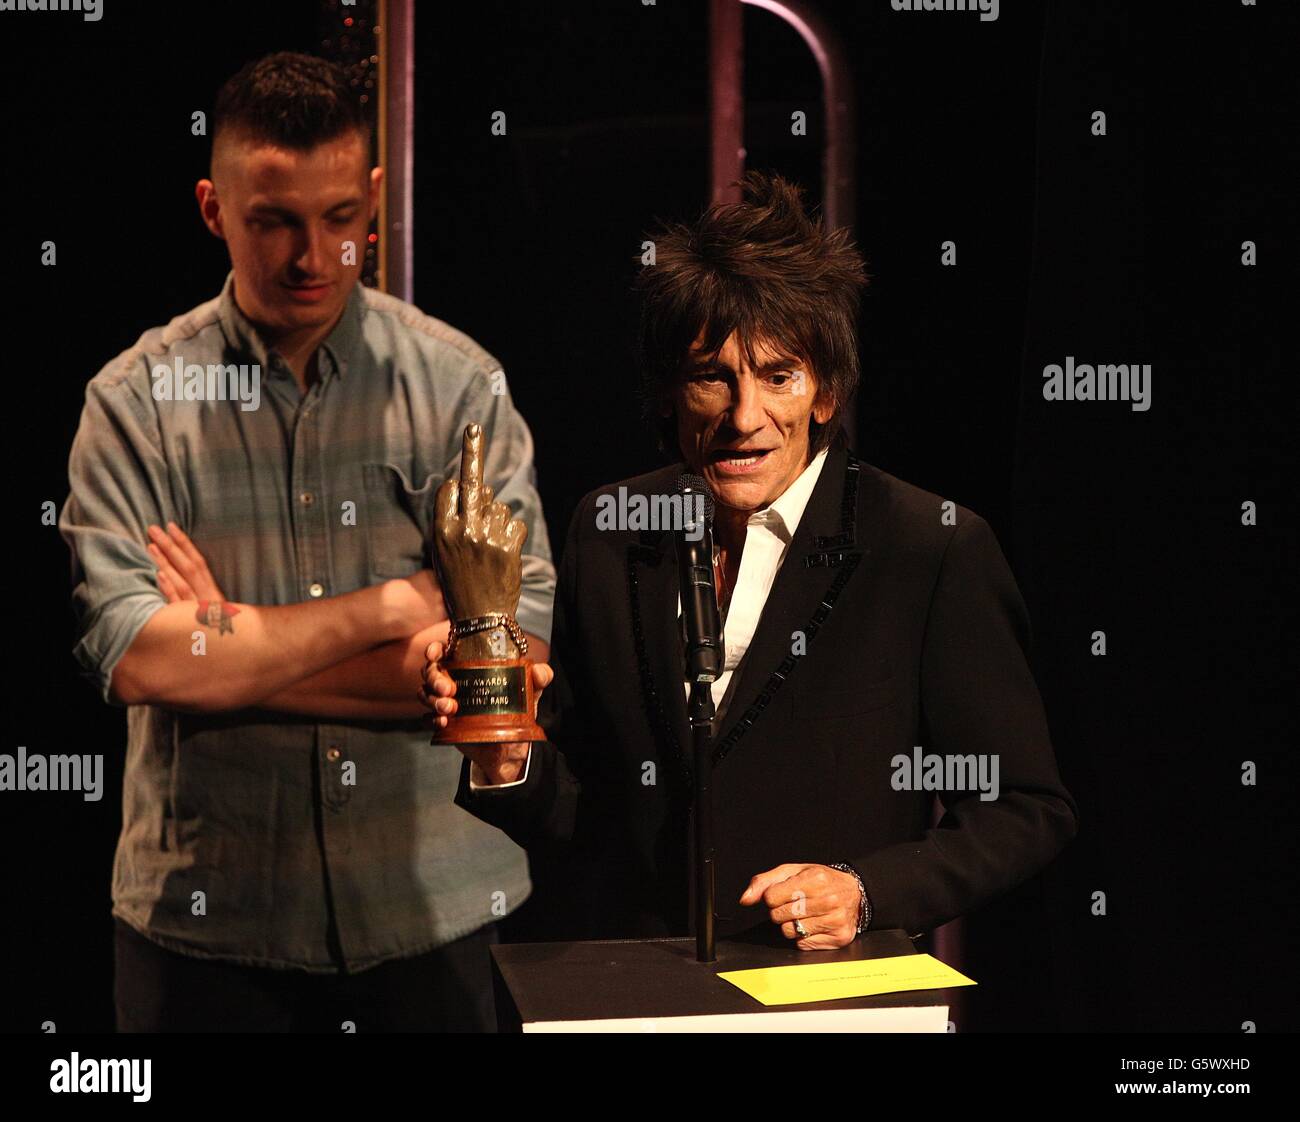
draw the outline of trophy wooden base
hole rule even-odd
[[[445,727],[433,729],[431,742],[448,744],[529,742],[546,740],[546,734],[536,722],[538,695],[532,675],[533,660],[524,658],[512,660],[453,660],[442,664],[444,671],[456,682],[458,709]]]

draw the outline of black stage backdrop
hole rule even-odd
[[[1294,322],[1292,194],[1295,121],[1282,110],[1295,27],[1275,3],[1005,2],[993,23],[972,13],[894,12],[887,0],[819,4],[854,62],[858,113],[857,235],[873,275],[863,314],[857,449],[871,463],[986,515],[1011,559],[1035,624],[1035,662],[1064,779],[1081,804],[1081,834],[1047,873],[967,920],[964,968],[982,984],[962,1004],[957,1030],[1263,1032],[1297,1028],[1282,951],[1294,941],[1292,832],[1295,530],[1292,369],[1283,370],[1283,327]],[[201,228],[191,189],[206,168],[207,140],[190,136],[190,116],[242,62],[277,48],[316,50],[337,10],[317,2],[108,3],[103,20],[3,12],[7,249],[5,443],[17,522],[11,537],[4,751],[103,752],[106,796],[0,792],[7,987],[2,1027],[24,1032],[112,1029],[109,874],[118,825],[125,712],[106,708],[75,673],[66,547],[39,509],[67,497],[66,461],[88,378],[144,330],[216,294],[227,268],[223,247]],[[691,217],[708,201],[707,10],[702,2],[515,3],[417,5],[415,298],[424,309],[473,335],[504,363],[516,402],[534,430],[541,495],[557,549],[576,500],[591,487],[654,467],[655,449],[637,419],[629,289],[643,230],[657,217]],[[746,11],[746,141],[750,166],[779,169],[820,197],[821,112],[817,71],[799,37],[767,13]],[[1071,362],[1151,364],[1151,407],[1044,400],[1043,368]],[[545,920],[526,907],[508,933],[528,938]],[[490,112],[509,112],[508,139],[488,134]],[[808,112],[808,137],[789,134],[795,109]],[[44,240],[58,243],[58,266],[40,265]],[[945,241],[955,243],[956,266],[940,263]]]

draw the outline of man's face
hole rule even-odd
[[[751,369],[735,332],[712,361],[702,352],[699,339],[692,347],[685,370],[673,394],[680,448],[687,464],[706,479],[718,503],[744,512],[765,507],[781,495],[803,471],[809,461],[809,422],[827,423],[834,411],[829,401],[819,399],[819,384],[808,364],[795,358],[778,345],[766,343],[755,346],[757,366]]]
[[[212,232],[226,241],[233,269],[239,306],[254,322],[279,334],[326,326],[337,319],[362,268],[369,228],[378,204],[381,169],[370,170],[365,138],[358,132],[350,132],[303,153],[240,137],[222,138],[214,160],[213,181],[200,181],[197,191],[203,215]]]

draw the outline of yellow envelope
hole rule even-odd
[[[913,990],[925,990],[978,984],[927,953],[900,956],[849,961],[804,963],[787,966],[721,972],[716,976],[736,986],[765,1005],[782,1005],[875,995]]]

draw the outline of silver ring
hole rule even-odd
[[[802,924],[801,920],[796,918],[793,922],[796,933],[801,937],[807,937],[809,934]]]

